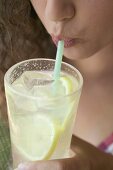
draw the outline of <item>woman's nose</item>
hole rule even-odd
[[[58,22],[56,21],[62,21],[64,20],[73,18],[73,17],[75,14],[75,8],[73,4],[71,4],[73,3],[67,0],[47,0],[46,5],[45,13],[46,17],[47,18],[52,21]]]

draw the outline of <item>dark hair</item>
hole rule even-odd
[[[33,9],[32,5],[31,5],[29,0],[0,0],[0,112],[5,112],[7,111],[3,109],[6,108],[5,101],[3,84],[3,80],[4,74],[10,66],[22,60],[32,58],[43,57],[52,58],[55,54],[55,49],[46,31],[38,18],[38,17]]]

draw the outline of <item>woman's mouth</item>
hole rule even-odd
[[[69,48],[75,45],[76,41],[76,39],[63,37],[59,36],[53,36],[52,34],[52,39],[56,46],[58,45],[58,41],[61,40],[65,41],[64,42],[64,46],[65,48]]]

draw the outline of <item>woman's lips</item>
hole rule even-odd
[[[55,46],[57,46],[59,40],[63,40],[64,42],[64,46],[65,48],[69,48],[75,45],[76,41],[76,39],[68,38],[62,38],[58,36],[59,37],[53,36],[52,37],[53,42],[57,45]]]

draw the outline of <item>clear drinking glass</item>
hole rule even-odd
[[[19,164],[27,161],[46,160],[53,159],[57,159],[69,157],[70,151],[70,146],[73,128],[80,96],[82,88],[83,79],[80,73],[77,69],[70,65],[66,63],[62,62],[61,71],[61,76],[59,81],[55,82],[53,79],[53,75],[55,60],[49,59],[31,59],[18,63],[10,68],[5,75],[4,81],[5,83],[5,90],[7,102],[8,114],[9,123],[10,127],[11,145],[12,145],[13,169],[17,168]]]

